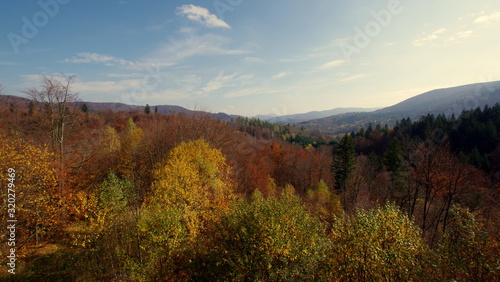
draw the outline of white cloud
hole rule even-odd
[[[223,96],[226,98],[234,98],[251,96],[268,94],[272,94],[280,92],[279,90],[275,90],[264,87],[258,87],[254,88],[247,88],[229,92]]]
[[[356,74],[358,75],[354,75],[338,80],[337,83],[343,83],[350,82],[361,79],[362,78],[369,76],[365,74]]]
[[[236,75],[237,74],[228,75],[226,76],[222,74],[220,74],[214,79],[208,82],[204,88],[203,86],[202,90],[205,92],[211,92],[219,89],[223,87],[224,87],[224,85],[231,81]]]
[[[233,87],[242,86],[249,83],[250,79],[252,79],[254,75],[252,74],[243,75],[239,75],[236,73],[229,75],[220,74],[215,78],[207,83],[205,87],[201,89],[206,93],[218,90],[219,89],[226,87]]]
[[[165,44],[156,49],[145,61],[152,62],[158,65],[172,65],[183,59],[194,56],[211,55],[237,55],[250,53],[248,51],[233,49],[226,49],[224,46],[228,44],[229,40],[222,36],[211,34],[211,33],[202,35],[190,34],[186,37],[181,39],[171,39]]]
[[[74,85],[74,91],[81,93],[101,93],[99,94],[114,92],[120,92],[129,90],[142,84],[142,79],[130,79],[132,80],[127,80],[113,81],[109,80],[105,81],[99,81],[77,82]]]
[[[273,80],[280,79],[290,75],[290,73],[288,72],[281,72],[273,76],[272,77]]]
[[[318,67],[318,69],[323,70],[330,69],[342,65],[347,61],[343,60],[334,60],[329,62],[328,62]]]
[[[116,65],[132,67],[145,66],[150,66],[153,64],[145,64],[143,63],[130,61],[123,59],[107,55],[95,53],[85,52],[80,52],[71,58],[67,58],[63,60],[63,62],[76,63],[102,63],[108,66],[116,66]]]
[[[428,43],[438,39],[440,35],[441,34],[447,31],[447,29],[443,28],[436,30],[430,34],[425,33],[425,32],[420,35],[419,38],[413,41],[413,45],[416,46],[422,46],[427,44]]]
[[[473,36],[474,35],[473,31],[469,30],[465,31],[462,31],[457,33],[453,35],[444,42],[448,43],[456,43],[462,40]]]
[[[489,15],[477,17],[474,21],[474,23],[479,24],[490,23],[497,20],[500,20],[500,12],[496,12]]]
[[[185,16],[189,19],[210,28],[218,28],[216,27],[225,28],[231,28],[226,22],[220,19],[215,15],[211,13],[205,8],[190,4],[188,5],[183,5],[177,8],[177,15]]]

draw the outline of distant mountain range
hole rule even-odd
[[[474,84],[455,87],[433,90],[408,99],[395,105],[370,112],[362,112],[346,113],[335,115],[329,117],[306,121],[298,124],[303,127],[312,130],[318,130],[333,135],[359,130],[360,127],[365,127],[371,124],[379,123],[383,126],[387,123],[390,127],[398,120],[409,117],[413,120],[419,119],[422,115],[433,114],[444,114],[448,116],[455,114],[457,117],[462,111],[478,107],[482,108],[486,105],[492,106],[497,103],[500,103],[500,81]]]
[[[262,120],[277,124],[295,124],[311,120],[323,118],[339,114],[351,112],[369,112],[375,110],[379,108],[371,108],[373,109],[365,108],[336,108],[331,110],[321,111],[314,111],[306,113],[289,115],[279,116],[274,117],[270,116],[257,116]]]
[[[317,111],[306,113],[274,117],[270,116],[256,116],[256,118],[278,124],[293,124],[311,130],[318,130],[328,134],[333,135],[359,130],[359,128],[378,123],[391,126],[398,120],[409,117],[413,120],[417,119],[426,114],[445,114],[449,116],[453,114],[458,115],[464,110],[500,103],[500,81],[495,81],[434,90],[421,94],[389,107],[378,109],[356,108],[337,108],[325,111]],[[152,114],[157,109],[159,113],[168,114],[173,113],[191,115],[208,114],[212,117],[223,120],[230,120],[239,116],[224,113],[211,113],[190,110],[179,106],[167,105],[150,106]],[[87,105],[89,111],[144,111],[145,106],[130,105],[117,103],[77,102],[77,106]],[[0,107],[9,107],[13,105],[27,105],[31,100],[22,97],[6,95],[0,95]]]
[[[157,108],[158,113],[165,114],[183,114],[191,116],[203,114],[207,114],[214,118],[228,121],[239,116],[236,115],[229,115],[225,113],[210,113],[202,111],[194,111],[179,106],[171,105],[155,105],[150,107],[151,113],[154,113]],[[129,105],[121,103],[109,102],[85,102],[81,101],[74,104],[79,107],[86,105],[89,111],[97,112],[102,111],[107,111],[111,110],[116,112],[121,111],[139,111],[143,112],[146,106]],[[27,98],[9,95],[0,95],[0,107],[9,107],[13,105],[27,106],[31,100]]]

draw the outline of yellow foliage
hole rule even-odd
[[[103,148],[106,153],[113,153],[118,151],[121,149],[121,145],[119,137],[117,132],[114,127],[108,126],[105,129],[104,136],[101,144]]]
[[[13,179],[7,183],[14,185],[4,185],[8,194],[15,195],[15,202],[9,202],[9,208],[16,210],[11,215],[7,212],[2,213],[2,217],[9,217],[17,220],[16,226],[17,238],[23,240],[35,239],[35,241],[30,243],[38,243],[42,236],[49,231],[55,226],[59,224],[60,219],[59,215],[63,212],[61,204],[59,191],[57,191],[57,187],[56,174],[52,164],[53,156],[46,148],[39,148],[20,139],[9,140],[3,137],[0,140],[0,170],[2,183],[6,183],[8,178]],[[8,169],[13,169],[15,172],[12,178],[8,176]],[[7,198],[2,197],[2,206],[7,206]],[[12,189],[7,191],[7,187]]]
[[[329,188],[323,180],[320,181],[315,189],[311,189],[307,191],[307,205],[313,214],[323,221],[331,221],[335,215],[340,215],[343,211],[340,201],[336,194],[330,192]]]
[[[208,222],[215,221],[226,210],[233,195],[233,184],[229,177],[230,168],[226,163],[226,159],[219,149],[213,148],[204,138],[195,141],[183,142],[171,151],[166,160],[154,173],[155,179],[152,189],[152,195],[147,201],[147,207],[154,209],[168,209],[181,211],[190,237],[194,238]]]
[[[141,128],[137,127],[131,118],[127,122],[125,129],[124,134],[122,141],[118,167],[117,169],[120,175],[128,179],[132,179],[132,174],[134,170],[135,164],[133,157],[137,150],[143,138],[143,132]]]

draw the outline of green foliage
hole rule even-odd
[[[403,152],[401,144],[398,138],[394,138],[391,142],[388,149],[384,155],[384,160],[383,158],[384,163],[387,167],[388,171],[394,174],[397,174],[401,169],[404,160],[403,157]]]
[[[365,281],[405,281],[418,279],[421,269],[419,258],[425,254],[425,246],[418,228],[413,225],[409,218],[405,215],[394,204],[389,204],[382,208],[367,210],[360,210],[352,217],[347,216],[339,217],[332,227],[331,239],[334,247],[330,257],[331,275],[340,280]]]
[[[140,242],[140,255],[124,255],[125,267],[130,275],[134,280],[145,281],[157,280],[174,275],[177,260],[182,256],[188,236],[187,230],[183,220],[183,216],[181,212],[168,208],[152,211],[144,209],[137,224],[136,234],[133,239]]]
[[[331,192],[329,188],[323,180],[320,180],[316,188],[308,190],[306,195],[307,205],[309,209],[313,214],[321,220],[325,222],[331,222],[335,215],[340,215],[343,211],[342,206],[339,199],[337,195]]]
[[[82,112],[87,113],[88,113],[89,109],[87,105],[85,103],[80,107],[82,108],[80,108]]]
[[[350,135],[346,134],[341,140],[338,146],[338,150],[333,163],[333,170],[335,174],[336,180],[336,188],[342,192],[346,192],[347,183],[352,173],[355,168],[355,152],[354,143]]]
[[[197,264],[198,272],[195,272],[196,277],[205,280],[225,281],[229,280],[268,281],[301,280],[303,281],[317,279],[321,264],[325,260],[328,244],[323,225],[320,221],[310,216],[301,203],[299,198],[293,195],[293,187],[288,187],[278,199],[272,197],[266,198],[258,191],[254,192],[251,201],[242,201],[232,208],[229,214],[223,217],[217,227],[212,239],[207,247],[209,253]]]
[[[447,229],[438,248],[439,262],[439,267],[442,271],[443,279],[448,280],[471,281],[492,281],[497,279],[500,275],[500,260],[498,256],[500,249],[497,242],[488,239],[488,235],[480,222],[476,221],[475,216],[466,209],[454,204],[451,210],[452,222]]]
[[[114,220],[114,218],[121,214],[125,209],[128,203],[134,201],[134,186],[129,180],[118,178],[114,173],[110,173],[100,186],[99,198],[97,208],[97,212],[100,224],[110,226]]]

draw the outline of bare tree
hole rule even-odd
[[[63,74],[62,77],[49,77],[41,74],[41,83],[39,88],[31,88],[24,92],[31,98],[42,113],[42,121],[45,126],[43,127],[47,132],[50,139],[50,144],[59,159],[62,171],[64,167],[65,144],[67,136],[67,130],[70,126],[76,113],[75,112],[76,106],[71,104],[78,101],[78,93],[73,93],[71,90],[77,76],[67,76]]]

